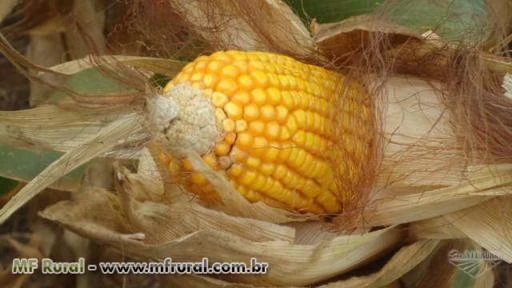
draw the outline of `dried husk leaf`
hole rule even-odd
[[[307,29],[284,1],[276,0],[239,1],[223,0],[195,1],[168,0],[173,7],[185,20],[196,31],[209,43],[215,43],[217,49],[231,49],[252,50],[275,51],[291,55],[306,56],[313,50],[313,42]]]
[[[407,226],[410,237],[416,239],[438,239],[442,240],[447,239],[451,239],[468,238],[463,232],[458,229],[443,216],[436,217],[411,223]]]
[[[74,200],[59,203],[44,210],[41,214],[44,218],[54,221],[83,236],[118,247],[122,247],[126,254],[133,256],[152,259],[162,259],[169,256],[178,261],[195,261],[207,256],[211,261],[245,261],[254,256],[260,261],[268,261],[272,267],[267,275],[252,276],[248,275],[234,275],[229,277],[229,281],[248,283],[259,285],[305,285],[324,280],[360,265],[363,262],[396,245],[401,240],[401,234],[396,228],[388,228],[360,235],[339,236],[334,234],[326,234],[323,238],[311,239],[312,243],[296,244],[296,239],[307,239],[303,236],[299,236],[294,228],[257,220],[231,216],[219,211],[204,208],[191,199],[180,199],[168,206],[163,204],[133,199],[125,201],[109,192],[98,190],[85,192]],[[124,193],[140,197],[147,192],[134,191],[141,188],[137,185],[131,186],[129,180],[122,185]],[[134,235],[144,235],[144,241],[134,241]],[[91,215],[90,211],[96,211],[96,215]],[[306,234],[310,229],[302,229]],[[317,221],[317,225],[324,225]]]
[[[75,149],[71,150],[50,165],[36,177],[19,191],[7,204],[0,209],[0,224],[2,223],[18,209],[40,192],[57,180],[79,166],[119,145],[119,142],[134,134],[140,133],[142,127],[140,126],[141,120],[137,114],[133,113],[125,116],[111,123],[98,131],[94,137],[83,142]]]
[[[386,264],[382,269],[375,273],[367,276],[355,277],[342,281],[331,283],[320,287],[324,288],[351,287],[382,287],[395,281],[418,265],[435,251],[439,244],[439,240],[421,240],[407,246],[402,247]]]
[[[444,216],[450,223],[465,234],[471,239],[495,255],[506,261],[508,263],[512,263],[512,244],[510,240],[512,236],[510,233],[512,226],[511,218],[512,198],[509,196],[502,196],[487,201],[477,206],[445,215]]]
[[[508,164],[489,166],[489,169],[480,169],[476,172],[469,172],[467,175],[467,180],[459,185],[454,185],[444,188],[436,189],[425,191],[415,191],[411,189],[408,194],[394,195],[382,198],[372,201],[372,206],[364,217],[365,222],[370,226],[387,225],[391,225],[416,221],[446,214],[474,206],[493,197],[488,195],[497,195],[510,194],[512,190],[503,187],[512,185],[512,166]],[[483,191],[483,196],[479,194]]]
[[[182,69],[186,62],[170,59],[134,56],[114,55],[110,55],[106,56],[89,56],[57,65],[51,68],[53,71],[69,75],[75,74],[84,70],[95,67],[101,64],[105,65],[119,63],[125,64],[129,66],[140,68],[149,71],[166,75],[170,77],[174,76]]]
[[[450,57],[457,48],[452,44],[446,43],[431,31],[426,31],[421,35],[403,26],[395,24],[378,16],[370,15],[364,15],[349,18],[339,22],[320,25],[314,30],[314,40],[321,52],[337,63],[349,63],[354,59],[362,57],[367,50],[376,48],[384,59],[392,64],[385,67],[392,72],[427,77],[432,79],[443,80],[449,68]],[[480,52],[480,57],[491,71],[499,73],[512,73],[512,66],[507,59],[484,52]],[[371,47],[377,43],[379,47]]]
[[[314,39],[319,48],[325,55],[329,55],[338,61],[344,61],[355,55],[363,52],[364,48],[369,46],[370,37],[379,37],[379,35],[386,35],[389,39],[389,47],[395,47],[405,43],[409,40],[418,41],[422,41],[422,36],[411,30],[405,27],[385,21],[374,16],[366,15],[362,15],[349,18],[340,22],[317,25],[314,31]]]
[[[440,98],[438,91],[439,83],[426,81],[415,77],[399,76],[393,76],[385,82],[382,89],[383,97],[377,109],[378,113],[382,113],[382,132],[378,137],[382,137],[383,147],[382,161],[377,174],[375,190],[384,189],[392,189],[392,186],[405,186],[409,187],[451,185],[458,184],[462,181],[461,174],[464,170],[464,156],[459,150],[449,116]]]
[[[333,282],[316,287],[328,288],[337,287],[352,287],[356,288],[363,287],[384,287],[393,283],[393,278],[399,279],[403,275],[408,272],[428,257],[438,246],[438,241],[432,240],[423,240],[401,248],[378,272],[365,276],[355,277],[344,280],[333,281]],[[239,287],[243,288],[268,287],[238,283],[234,283],[208,277],[196,276],[189,276],[183,277],[168,277],[165,281],[177,287]],[[298,286],[285,285],[279,287],[296,287]]]
[[[18,2],[18,0],[4,0],[0,5],[0,22],[9,14],[16,5]]]
[[[0,142],[13,145],[26,147],[31,149],[40,150],[46,149],[63,152],[68,152],[78,148],[85,142],[89,141],[94,138],[99,131],[118,119],[131,114],[136,118],[132,108],[120,107],[101,109],[92,109],[84,108],[74,105],[63,105],[58,106],[54,105],[43,105],[31,109],[15,111],[0,111]],[[106,151],[107,155],[117,155],[117,157],[128,158],[136,156],[135,152],[141,149],[138,145],[149,136],[141,130],[121,140],[118,144],[128,146],[114,151]],[[138,119],[142,123],[143,119]]]

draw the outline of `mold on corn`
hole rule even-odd
[[[167,92],[183,83],[201,91],[214,110],[216,124],[221,133],[210,150],[200,155],[207,165],[218,172],[224,174],[238,192],[253,202],[262,201],[270,205],[302,212],[325,213],[336,213],[343,210],[343,201],[358,191],[349,191],[365,177],[363,163],[369,158],[373,139],[371,106],[368,95],[360,85],[351,82],[347,92],[342,94],[340,87],[344,82],[343,76],[316,66],[305,64],[286,56],[263,52],[221,51],[208,56],[202,56],[187,65],[163,90]],[[215,199],[216,192],[205,177],[194,170],[186,160],[170,159],[168,164],[171,175],[179,183],[206,200]]]

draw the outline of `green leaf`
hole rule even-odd
[[[54,161],[60,157],[63,153],[53,152],[37,152],[26,149],[14,147],[6,144],[0,144],[0,177],[17,180],[23,182],[28,182],[40,173],[44,169]],[[64,190],[73,191],[77,189],[85,170],[85,166],[83,166],[76,169],[64,177],[53,187]]]
[[[385,7],[385,11],[379,10],[377,13],[386,17],[393,22],[406,26],[420,33],[432,30],[446,40],[459,41],[463,40],[477,43],[488,36],[486,29],[489,21],[486,0],[441,0],[437,1],[427,0],[398,0],[394,1],[372,0],[287,0],[288,3],[307,25],[312,18],[316,19],[318,23],[326,23],[342,21],[348,17],[371,13],[380,7]]]
[[[470,276],[461,270],[458,270],[455,275],[452,285],[453,288],[463,288],[474,287],[475,282],[475,278]]]
[[[157,73],[150,78],[150,82],[156,86],[164,88],[163,87],[171,80],[168,76],[161,74]]]
[[[0,196],[13,190],[18,184],[18,182],[14,180],[2,177],[0,177]]]
[[[109,95],[121,93],[135,93],[136,90],[128,86],[120,81],[115,79],[112,76],[103,74],[98,68],[89,68],[74,74],[66,81],[65,86],[75,92],[84,95]],[[55,104],[68,96],[62,91],[56,91],[47,102]]]
[[[487,37],[487,31],[485,29],[488,23],[488,13],[486,0],[474,0],[470,1],[462,0],[446,0],[442,1],[420,0],[400,0],[397,5],[392,5],[389,10],[389,19],[396,23],[406,26],[418,32],[422,33],[428,30],[433,30],[444,39],[449,41],[451,40],[455,41],[466,40],[474,42],[481,41],[483,37]]]
[[[315,18],[318,23],[324,23],[337,22],[353,16],[371,13],[375,8],[379,7],[385,0],[308,0],[286,0],[299,17],[308,23],[308,18]]]

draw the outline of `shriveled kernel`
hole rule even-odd
[[[224,110],[229,118],[236,120],[242,119],[243,112],[243,108],[238,104],[233,102],[229,102],[224,105]]]

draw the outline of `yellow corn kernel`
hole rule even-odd
[[[364,176],[364,161],[370,156],[373,139],[370,99],[361,86],[353,81],[344,99],[337,99],[336,86],[344,83],[343,76],[318,67],[302,63],[286,56],[263,52],[221,51],[208,56],[202,56],[186,66],[166,87],[165,92],[180,83],[186,83],[205,91],[214,106],[217,123],[223,134],[213,146],[213,152],[201,156],[208,166],[226,176],[236,189],[250,201],[263,201],[268,205],[293,209],[301,212],[324,213],[339,213],[352,192],[357,193],[358,189],[353,188]],[[180,169],[192,172],[188,178],[189,190],[203,198],[215,198],[208,195],[215,192],[205,176],[195,172],[188,161],[174,161],[170,159],[165,162],[171,173],[179,173]]]

